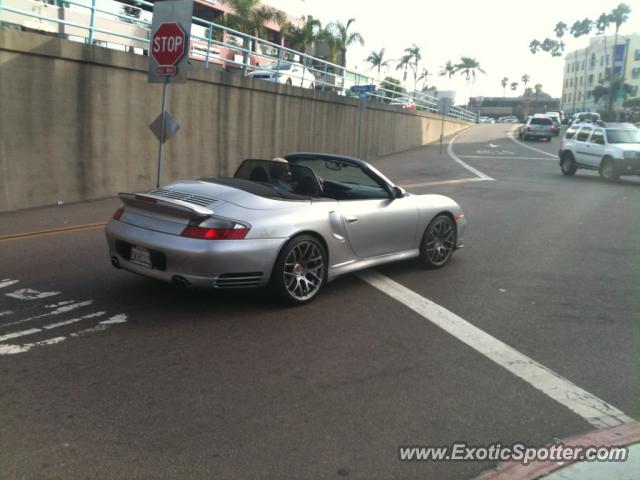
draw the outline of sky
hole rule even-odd
[[[351,27],[365,38],[365,47],[351,46],[347,55],[348,67],[374,76],[378,73],[368,71],[369,66],[364,60],[371,51],[385,48],[389,58],[399,59],[404,49],[415,43],[422,48],[422,67],[436,74],[429,77],[429,84],[440,90],[456,90],[456,104],[465,103],[470,96],[503,96],[503,90],[500,81],[505,76],[520,83],[515,93],[507,87],[507,96],[522,93],[524,86],[520,79],[525,72],[531,78],[529,86],[539,83],[543,85],[543,90],[556,98],[562,94],[563,57],[552,58],[546,51],[532,55],[528,48],[530,40],[554,36],[553,28],[557,22],[563,21],[569,25],[586,17],[596,18],[603,12],[609,12],[619,4],[620,0],[538,0],[534,2],[519,0],[446,0],[442,1],[414,0],[373,1],[369,0],[263,0],[265,2],[283,10],[295,17],[311,15],[322,21],[323,25],[334,20],[345,22],[350,18],[357,19]],[[436,75],[447,60],[458,61],[461,55],[475,58],[486,72],[470,84],[463,77],[450,79]],[[620,34],[640,32],[640,4],[634,0],[626,0],[632,9],[629,19],[621,28]],[[566,52],[588,46],[588,37],[576,39],[565,34]],[[391,66],[387,73],[402,79],[402,73]],[[408,86],[413,89],[412,78]],[[612,27],[607,33],[615,32]]]

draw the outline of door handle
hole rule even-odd
[[[345,218],[348,224],[349,223],[353,223],[357,221],[358,219],[358,217],[354,216],[346,216]]]

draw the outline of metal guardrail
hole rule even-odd
[[[335,92],[341,95],[353,96],[349,88],[355,85],[376,84],[376,92],[369,94],[371,99],[406,109],[438,113],[438,99],[421,92],[408,92],[400,85],[384,81],[379,81],[341,66],[194,16],[192,20],[190,54],[190,59],[202,62],[204,69],[215,63],[228,69],[237,69],[244,75],[297,86]],[[0,0],[0,22],[17,25],[28,30],[55,33],[71,40],[125,50],[144,55],[148,54],[153,4],[144,0],[135,0],[135,7],[112,0]],[[446,115],[463,121],[477,122],[477,114],[456,106],[447,109]]]

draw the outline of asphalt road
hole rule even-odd
[[[3,478],[208,478],[331,479],[473,478],[495,462],[400,462],[397,448],[407,445],[445,445],[459,440],[475,446],[522,441],[537,446],[596,428],[585,419],[391,297],[352,275],[334,281],[310,306],[283,309],[265,294],[183,291],[111,268],[101,227],[92,225],[109,217],[119,203],[112,200],[0,214],[0,236],[89,225],[55,233],[0,240],[0,471]],[[640,418],[638,307],[640,276],[639,221],[640,183],[632,179],[608,184],[589,171],[563,178],[555,158],[559,141],[518,144],[507,137],[512,125],[478,125],[458,136],[452,146],[455,160],[436,145],[380,159],[374,163],[391,178],[416,193],[443,193],[460,202],[470,223],[465,246],[443,270],[425,271],[410,261],[383,267],[376,271],[441,306],[633,418]],[[492,179],[483,181],[461,162]]]

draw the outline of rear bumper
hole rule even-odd
[[[170,283],[177,276],[187,280],[192,286],[204,288],[245,288],[262,287],[268,283],[275,260],[286,239],[203,240],[186,238],[142,228],[111,219],[108,223],[105,232],[111,258],[116,258],[120,268],[135,273]],[[129,261],[126,254],[126,248],[130,245],[141,246],[164,255],[165,262],[156,268],[149,268]]]

